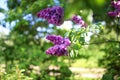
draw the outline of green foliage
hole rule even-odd
[[[19,78],[15,75],[18,75],[16,71],[16,68],[12,68],[16,66],[16,64],[19,65],[19,70],[24,69],[26,70],[23,72],[19,72],[21,73],[20,76],[22,80],[29,80],[31,79],[28,79],[29,77],[32,78],[31,80],[42,79],[43,80],[55,79],[57,78],[59,79],[64,78],[69,79],[69,76],[72,74],[68,67],[68,65],[64,62],[62,61],[66,58],[61,58],[59,61],[58,58],[59,57],[49,56],[45,54],[45,50],[49,48],[51,45],[50,43],[46,42],[44,38],[46,36],[39,37],[38,33],[44,35],[48,33],[45,31],[37,31],[37,28],[40,27],[45,28],[46,31],[48,27],[49,28],[48,24],[47,24],[44,22],[40,21],[38,22],[36,17],[36,13],[42,9],[48,7],[50,4],[50,6],[54,5],[54,2],[51,0],[43,1],[45,0],[28,0],[30,1],[21,0],[20,2],[17,0],[9,0],[7,1],[9,10],[5,13],[6,15],[6,17],[4,21],[7,23],[8,21],[11,25],[12,22],[16,22],[14,26],[8,26],[11,27],[11,31],[10,34],[2,38],[1,36],[0,41],[0,57],[4,58],[6,66],[6,70],[7,74],[2,75],[2,79],[7,78],[4,80],[8,80],[8,78],[12,80],[14,79],[16,80]],[[50,70],[49,67],[55,65],[53,66],[63,67],[57,70]],[[31,16],[32,20],[27,19],[23,18],[29,14],[31,14]],[[40,68],[40,72],[38,69],[38,73],[40,73],[41,74],[37,74],[34,69],[36,66]],[[60,75],[54,76],[49,75],[50,73],[57,74],[58,71]],[[34,65],[33,68],[30,68],[31,65]],[[33,22],[36,24],[31,24]],[[16,4],[13,3],[16,2]],[[38,38],[35,37],[38,36]],[[60,32],[61,34],[61,31]]]
[[[114,80],[113,75],[111,74],[104,74],[103,78],[101,79],[104,80]]]
[[[107,53],[106,54],[104,57],[106,58],[100,60],[101,63],[102,61],[102,65],[103,63],[106,68],[107,66],[108,71],[107,71],[105,75],[104,73],[103,80],[113,80],[112,78],[117,75],[120,75],[119,69],[120,63],[119,65],[120,61],[120,59],[119,52],[120,54],[119,48],[119,44],[115,43],[109,43],[108,45],[107,43],[107,47],[103,50]],[[109,61],[108,62],[108,60],[109,60]],[[117,77],[118,79],[118,76]],[[111,79],[109,79],[109,78],[110,78]]]
[[[22,69],[20,70],[17,65],[16,67],[15,67],[13,67],[9,73],[1,73],[0,77],[1,76],[0,80],[1,79],[2,80],[20,80],[18,79],[27,80],[33,80],[33,78],[31,77],[29,77],[22,73],[26,70]]]
[[[99,64],[105,66],[103,67],[107,68],[107,70],[102,79],[103,80],[112,80],[116,79],[114,80],[119,80],[119,74],[120,76],[119,68],[120,64],[118,63],[120,63],[120,59],[119,55],[120,51],[120,38],[119,34],[120,34],[118,30],[119,30],[119,25],[120,27],[119,22],[119,17],[118,19],[114,18],[111,19],[109,18],[106,19],[106,24],[105,28],[104,28],[100,31],[99,35],[93,35],[91,42],[96,42],[96,45],[97,43],[100,47],[100,50],[104,51],[105,53],[104,57],[101,59],[100,58]],[[97,40],[96,38],[97,36]],[[102,44],[102,48],[101,46]]]

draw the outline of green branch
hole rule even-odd
[[[90,45],[95,44],[95,45],[99,44],[108,43],[120,43],[120,41],[108,40],[104,41],[96,42],[86,43],[82,45]]]

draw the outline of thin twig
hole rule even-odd
[[[82,44],[85,45],[90,45],[95,44],[95,45],[99,44],[108,43],[120,43],[120,41],[107,40],[107,41],[94,42]]]

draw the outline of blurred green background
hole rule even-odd
[[[96,78],[82,77],[81,74],[85,72],[84,71],[82,72],[78,70],[78,72],[71,69],[69,68],[75,68],[79,69],[83,68],[88,69],[96,68],[95,72],[91,72],[89,69],[86,73],[102,74],[105,73],[103,70],[97,73],[97,68],[108,69],[108,72],[106,71],[107,78],[103,79],[104,80],[113,80],[114,76],[119,74],[118,69],[119,71],[120,59],[118,56],[120,51],[118,42],[116,42],[112,41],[108,42],[106,40],[119,40],[119,29],[111,22],[116,19],[107,17],[107,13],[110,9],[110,0],[6,0],[6,2],[8,10],[6,10],[2,8],[0,8],[0,13],[5,15],[5,18],[0,21],[0,29],[2,29],[2,26],[10,30],[10,34],[6,35],[2,32],[0,34],[0,80],[101,80],[101,76]],[[104,22],[105,24],[104,29],[92,35],[91,38],[90,43],[99,42],[101,42],[93,44],[83,45],[81,49],[77,51],[78,55],[78,56],[71,57],[67,56],[61,56],[61,57],[46,55],[45,50],[46,50],[53,45],[53,44],[49,42],[45,39],[46,35],[51,34],[58,34],[64,36],[67,31],[66,29],[61,29],[56,27],[56,26],[49,24],[44,20],[37,18],[36,14],[42,9],[53,6],[55,5],[59,5],[63,7],[65,12],[64,19],[64,20],[68,20],[75,14],[82,16],[85,21],[86,21],[88,25],[99,22]],[[118,38],[116,39],[116,35]],[[65,26],[68,27],[70,26]]]

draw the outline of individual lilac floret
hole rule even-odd
[[[71,42],[69,39],[70,38],[64,38],[63,43],[65,46],[70,46]]]
[[[113,6],[117,9],[119,9],[120,7],[120,1],[117,1],[115,5]]]
[[[111,4],[113,7],[116,5],[116,1],[112,1]]]
[[[50,48],[47,50],[46,49],[46,54],[57,55],[58,56],[67,55],[68,54],[67,49],[68,46],[70,46],[71,42],[68,38],[63,38],[62,36],[58,35],[59,36],[55,35],[48,35],[46,38],[46,39],[51,41],[54,45],[54,46]]]
[[[120,0],[116,1],[112,1],[111,4],[115,9],[116,10],[108,12],[108,15],[112,17],[120,17]]]
[[[82,25],[81,26],[86,28],[87,26],[87,25],[82,18],[76,15],[75,15],[72,17],[72,21],[76,24]]]
[[[68,55],[68,53],[67,49],[65,45],[56,45],[52,47],[50,47],[47,51],[46,49],[46,54],[59,56]]]
[[[62,7],[58,6],[53,6],[55,7],[49,8],[44,9],[37,13],[37,15],[39,18],[43,18],[47,20],[48,22],[49,23],[54,24],[58,26],[62,24],[63,22],[64,11]]]
[[[107,15],[114,17],[117,15],[117,12],[111,11],[107,13],[109,14]]]
[[[120,17],[120,10],[118,11],[117,9],[116,11],[112,11],[108,12],[108,15],[112,17]]]

